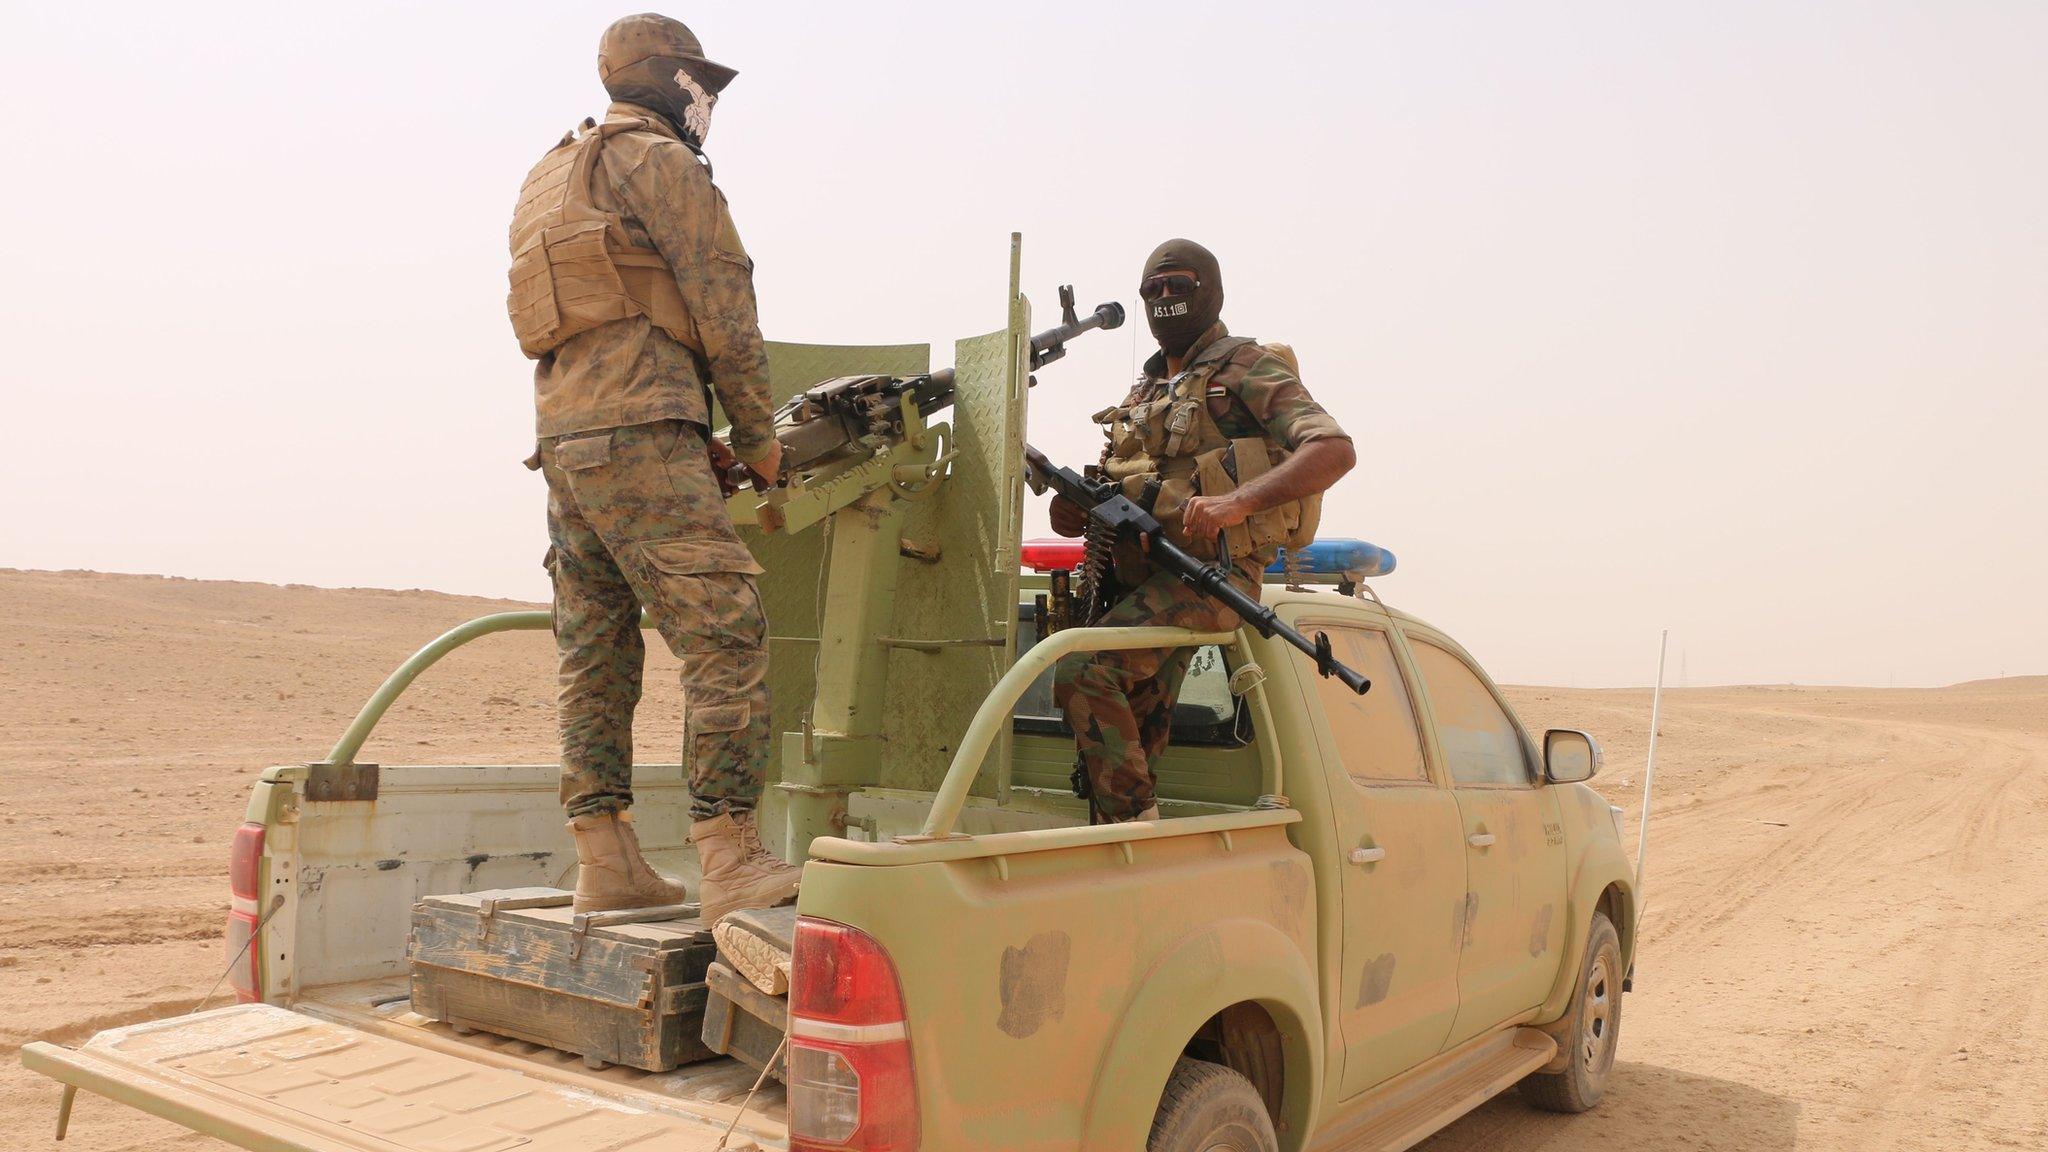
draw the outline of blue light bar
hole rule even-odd
[[[1378,577],[1391,573],[1396,568],[1396,558],[1393,553],[1361,540],[1350,538],[1329,538],[1317,540],[1301,551],[1297,562],[1304,575],[1336,576],[1352,573],[1365,577]],[[1284,576],[1286,572],[1286,556],[1283,548],[1282,556],[1265,570],[1268,576]]]

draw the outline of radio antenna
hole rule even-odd
[[[1660,633],[1658,670],[1655,684],[1639,824],[1639,841],[1634,886],[1639,919],[1641,910],[1646,907],[1643,895],[1643,881],[1648,832],[1647,827],[1654,774],[1654,757],[1657,737],[1666,651],[1668,644],[1668,628]]]

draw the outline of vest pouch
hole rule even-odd
[[[1198,390],[1194,397],[1178,396],[1165,413],[1164,447],[1161,456],[1172,457],[1188,455],[1191,445],[1201,431],[1201,418],[1205,413],[1198,411],[1206,402]]]
[[[1185,532],[1182,521],[1185,507],[1191,497],[1197,494],[1197,472],[1161,477],[1158,496],[1155,501],[1154,514],[1169,535],[1178,539],[1184,549],[1197,560],[1211,561],[1218,559],[1215,537],[1195,538]]]
[[[1158,471],[1158,464],[1150,457],[1141,454],[1127,457],[1111,457],[1102,463],[1101,472],[1104,477],[1121,485],[1130,479],[1148,476]],[[1139,498],[1133,493],[1131,497],[1134,501]]]
[[[1316,493],[1291,506],[1300,509],[1296,521],[1283,541],[1283,546],[1291,551],[1298,552],[1314,543],[1319,524],[1324,493]]]
[[[510,274],[511,287],[507,300],[509,314],[522,351],[530,358],[538,358],[560,344],[554,337],[560,326],[561,317],[556,305],[544,237],[536,233],[514,256]]]
[[[608,223],[602,219],[571,220],[542,230],[557,309],[561,317],[561,327],[556,336],[557,344],[597,326],[637,314],[607,248]]]
[[[1127,409],[1126,417],[1135,437],[1146,454],[1156,459],[1172,455],[1168,422],[1174,403],[1173,397],[1169,396]]]
[[[1289,502],[1250,517],[1237,533],[1243,540],[1242,552],[1236,547],[1237,541],[1233,541],[1233,551],[1240,555],[1248,555],[1281,545],[1289,536],[1298,518],[1299,502]],[[1271,470],[1275,463],[1263,438],[1242,438],[1231,441],[1227,451],[1232,459],[1238,485],[1248,484]]]

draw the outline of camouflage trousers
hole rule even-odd
[[[571,816],[617,811],[632,804],[632,720],[642,692],[644,652],[640,615],[643,605],[669,648],[679,658],[686,705],[682,759],[689,780],[693,820],[753,807],[759,796],[771,746],[765,621],[755,578],[762,571],[735,532],[712,470],[702,430],[689,422],[664,421],[542,440],[539,457],[547,485],[554,628],[559,656],[557,707],[562,754],[561,800]]]
[[[1054,699],[1075,735],[1079,760],[1091,786],[1093,814],[1104,823],[1130,820],[1155,803],[1155,763],[1169,743],[1173,710],[1194,648],[1084,652],[1063,658],[1055,668]],[[1236,614],[1196,593],[1169,573],[1155,571],[1111,605],[1095,623],[1104,627],[1175,626],[1199,632],[1232,630],[1240,624]],[[1256,596],[1257,580],[1239,571],[1235,584]]]

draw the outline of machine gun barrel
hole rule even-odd
[[[905,434],[905,401],[925,418],[955,402],[956,371],[951,367],[907,378],[878,375],[850,376],[827,380],[791,398],[775,414],[776,435],[784,450],[776,484],[786,484],[791,476],[823,463],[871,453],[873,443]],[[1125,320],[1125,309],[1117,302],[1102,303],[1087,316],[1077,316],[1071,284],[1059,288],[1063,322],[1031,338],[1029,364],[1031,371],[1063,357],[1067,341],[1093,330],[1118,328]],[[721,479],[728,495],[752,484],[758,492],[767,486],[736,461]]]
[[[1093,523],[1122,537],[1145,538],[1147,560],[1173,573],[1200,594],[1226,606],[1266,638],[1277,636],[1314,660],[1319,675],[1336,678],[1360,695],[1372,687],[1368,678],[1336,660],[1327,634],[1319,631],[1312,640],[1279,619],[1275,612],[1230,583],[1228,572],[1220,566],[1204,563],[1164,538],[1159,522],[1147,511],[1124,496],[1117,486],[1052,464],[1044,454],[1027,444],[1025,450],[1027,477],[1035,491],[1051,490],[1085,510]]]
[[[1076,315],[1072,286],[1061,286],[1062,324],[1034,335],[1031,340],[1030,370],[1034,371],[1065,356],[1067,341],[1094,330],[1114,330],[1123,324],[1126,314],[1122,304],[1114,301],[1103,303],[1085,317]],[[953,398],[955,377],[954,368],[945,368],[912,380],[909,385],[921,414],[928,415],[950,404]]]

